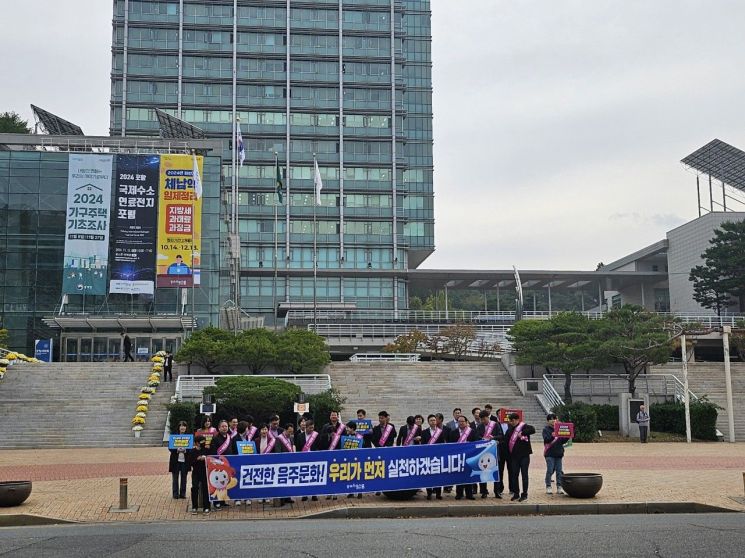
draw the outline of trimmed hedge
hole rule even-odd
[[[593,405],[597,415],[597,430],[619,431],[619,410],[618,405],[604,404],[602,405]]]
[[[178,425],[180,421],[185,421],[188,426],[187,432],[193,433],[198,425],[195,425],[196,416],[197,416],[200,404],[188,402],[182,402],[180,403],[172,403],[166,406],[170,412],[170,420],[169,427],[172,434],[178,433]]]
[[[575,432],[574,442],[592,442],[597,435],[598,428],[597,421],[597,413],[595,406],[580,402],[555,407],[553,411],[562,422],[574,422]]]
[[[216,412],[212,419],[214,424],[223,419],[228,420],[236,416],[240,421],[248,415],[252,416],[257,425],[268,420],[271,415],[277,413],[280,417],[281,424],[294,421],[293,405],[301,391],[299,386],[285,381],[269,377],[253,376],[226,376],[217,379],[215,386],[205,388],[204,393],[214,395],[216,406]]]
[[[322,426],[329,421],[330,411],[342,412],[345,400],[336,389],[333,388],[324,392],[317,394],[311,394],[306,396],[306,400],[309,404],[311,409],[310,413],[313,417],[316,428],[319,432]],[[342,420],[348,420],[356,417],[346,417],[342,416]]]
[[[685,406],[681,403],[650,404],[651,430],[681,434],[685,434]],[[716,432],[717,412],[718,406],[708,401],[690,403],[691,425],[691,432],[692,438],[703,440],[717,440]]]

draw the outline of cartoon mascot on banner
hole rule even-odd
[[[471,476],[479,477],[479,482],[483,483],[497,481],[495,473],[498,471],[497,446],[496,442],[492,440],[487,445],[480,453],[467,459],[466,461],[472,471]]]
[[[210,496],[219,501],[229,500],[228,491],[237,485],[236,471],[230,465],[226,458],[221,456],[217,457],[208,457],[208,487]]]

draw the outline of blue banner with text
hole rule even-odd
[[[254,455],[209,456],[207,462],[209,491],[211,500],[270,498],[391,491],[496,481],[499,481],[497,446],[493,440],[480,442],[422,445],[398,447]]]

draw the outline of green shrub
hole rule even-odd
[[[664,403],[662,404],[651,404],[650,409],[650,427],[651,431],[674,433],[684,435],[686,431],[685,426],[685,406],[681,403]],[[691,423],[691,432],[692,438],[703,440],[716,440],[717,405],[706,400],[691,403],[690,407]]]
[[[619,431],[619,410],[618,405],[602,404],[604,405],[592,405],[596,412],[597,418],[597,429],[603,431]]]
[[[185,421],[188,426],[187,432],[192,433],[195,431],[195,426],[198,427],[195,423],[199,408],[199,404],[187,402],[186,402],[168,404],[167,407],[170,412],[170,420],[169,425],[171,433],[178,433],[178,425],[180,421]]]
[[[574,441],[579,442],[592,442],[597,435],[598,428],[597,421],[597,414],[594,406],[579,402],[554,407],[553,411],[562,422],[573,422],[575,429],[575,434]]]
[[[343,411],[343,406],[345,400],[336,389],[333,388],[318,394],[307,395],[306,400],[310,405],[310,412],[318,429],[329,420],[330,411],[335,411],[339,412]],[[356,417],[347,417],[343,416],[342,420],[347,421]]]
[[[293,405],[301,391],[299,386],[279,379],[257,376],[226,376],[217,379],[215,386],[205,388],[204,393],[214,395],[216,406],[216,412],[212,419],[215,425],[220,420],[235,417],[241,420],[248,415],[252,416],[256,423],[266,422],[272,414],[278,414],[282,423],[294,421]]]

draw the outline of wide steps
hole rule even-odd
[[[0,439],[0,448],[136,447],[161,444],[167,413],[165,406],[169,401],[175,384],[162,383],[150,402],[146,425],[139,438],[134,437],[130,422],[134,414],[140,388],[144,385],[152,367],[152,363],[52,363],[10,368],[0,386],[0,415],[10,418],[14,424],[23,424],[22,435]]]

